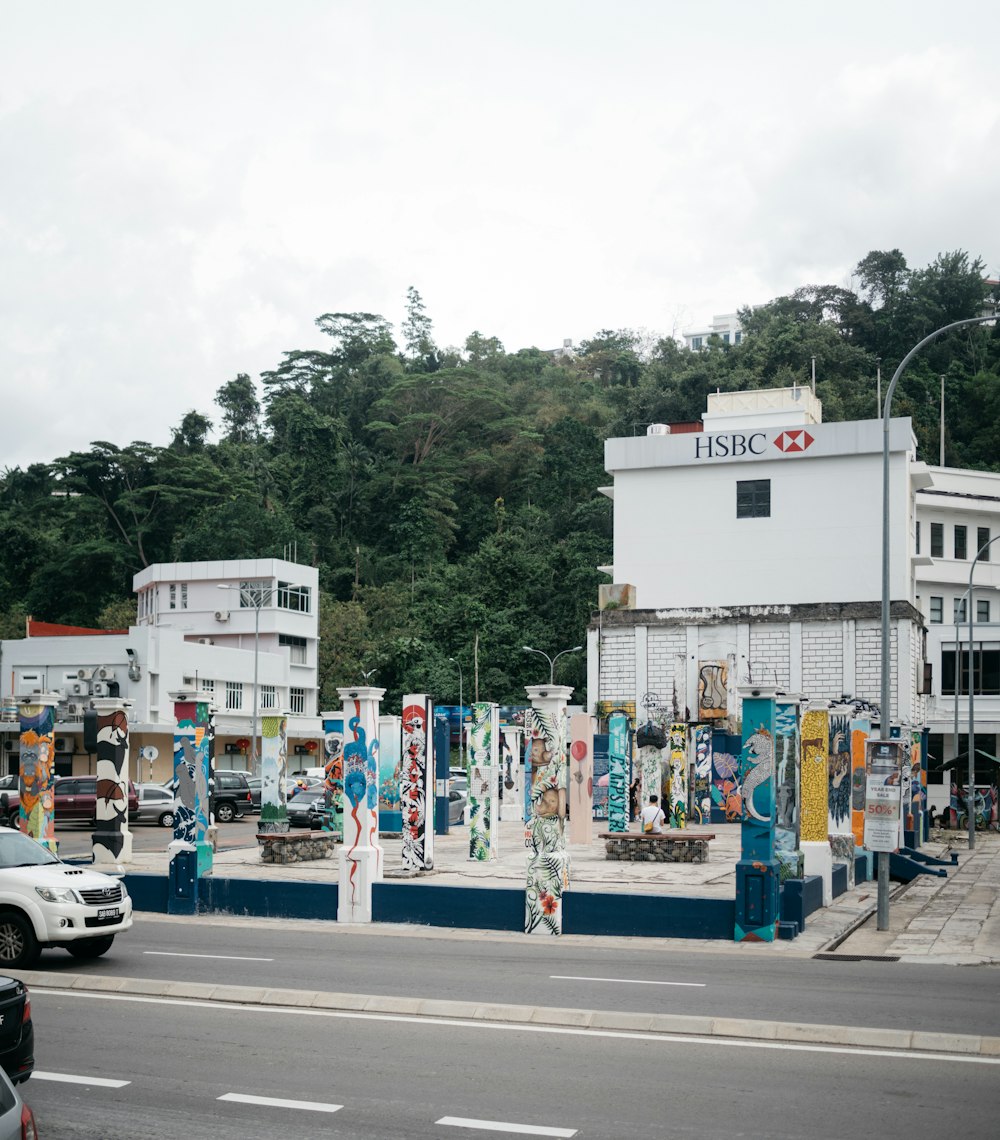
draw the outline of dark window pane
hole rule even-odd
[[[943,557],[944,545],[944,527],[943,523],[935,523],[931,522],[931,556],[938,558]]]
[[[737,518],[770,517],[770,480],[747,480],[737,482]]]
[[[967,557],[967,528],[963,525],[955,525],[954,530],[954,557],[958,560],[965,560]]]
[[[979,527],[977,530],[977,552],[983,549],[990,541],[991,535],[989,527]],[[990,549],[987,547],[980,557],[981,562],[990,560]]]

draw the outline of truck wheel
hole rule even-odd
[[[215,814],[218,822],[223,823],[230,823],[235,817],[235,810],[233,804],[226,802],[222,802],[217,805]]]
[[[66,944],[66,948],[73,957],[80,959],[92,959],[102,956],[110,949],[114,941],[114,934],[83,939]]]
[[[40,948],[29,920],[16,911],[8,911],[0,914],[0,966],[30,968],[39,958]]]

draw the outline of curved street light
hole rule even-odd
[[[584,648],[580,645],[560,651],[554,657],[550,657],[547,653],[526,645],[521,647],[525,651],[537,654],[542,656],[549,662],[550,668],[550,684],[554,684],[554,666],[556,661],[562,656],[566,654],[578,652]]]

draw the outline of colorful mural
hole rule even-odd
[[[379,824],[378,795],[379,770],[378,709],[384,688],[337,689],[344,704],[346,730],[343,754],[344,836],[341,854],[338,897],[338,922],[372,922],[372,889],[374,882],[382,879],[383,855],[378,839]]]
[[[788,878],[801,878],[803,872],[801,852],[799,846],[799,769],[800,759],[798,718],[799,712],[798,702],[776,702],[775,723],[775,855],[781,866],[780,874],[782,882]]]
[[[403,750],[402,741],[403,731],[401,717],[383,714],[379,719],[378,733],[379,741],[379,801],[380,827],[384,830],[402,830],[401,793]]]
[[[96,827],[93,836],[93,855],[95,863],[121,864],[130,861],[132,853],[132,838],[128,822],[128,792],[129,728],[127,705],[102,701],[94,702],[97,709],[96,784]]]
[[[262,716],[261,725],[261,805],[259,831],[263,833],[283,833],[289,830],[286,802],[287,732],[287,721],[284,716]]]
[[[405,869],[415,871],[433,869],[433,831],[434,779],[433,746],[427,727],[433,722],[433,704],[426,694],[410,694],[403,697],[402,718],[402,759],[400,785],[400,797],[402,817],[402,863]]]
[[[704,721],[716,721],[726,717],[728,708],[728,666],[725,660],[699,662],[698,675],[698,719]]]
[[[851,794],[851,829],[856,847],[864,847],[865,789],[866,782],[865,757],[865,745],[871,733],[871,721],[868,715],[852,717],[850,730],[851,736],[851,763],[852,771]]]
[[[195,848],[198,853],[197,859],[198,875],[202,874],[212,866],[212,849],[206,835],[210,822],[209,782],[214,751],[214,719],[212,706],[206,701],[197,701],[186,699],[174,701],[174,714],[177,727],[174,734],[174,771],[177,799],[175,811],[174,842]]]
[[[339,838],[343,839],[343,770],[344,718],[342,713],[322,713],[324,738],[325,784],[323,830],[332,832]]]
[[[828,771],[829,727],[828,713],[826,709],[810,709],[802,716],[801,739],[801,768],[800,837],[802,842],[826,842],[828,838],[828,807],[829,785]]]
[[[670,725],[668,744],[670,761],[669,810],[666,814],[669,828],[685,828],[687,822],[688,800],[687,747],[687,732],[686,725],[678,722]]]
[[[612,832],[628,831],[628,761],[629,741],[628,718],[622,713],[615,713],[610,717],[609,724],[608,812],[608,830]]]
[[[712,823],[740,822],[742,818],[742,794],[739,781],[739,756],[740,738],[716,731],[712,733],[712,782],[710,790],[712,801]]]
[[[569,863],[564,826],[566,810],[567,773],[566,752],[566,702],[572,690],[567,687],[545,686],[547,696],[540,696],[539,687],[531,686],[527,690],[533,706],[525,716],[526,751],[531,760],[531,813],[526,828],[527,864],[525,906],[525,932],[557,935],[562,933],[562,896],[569,883]],[[552,688],[562,691],[552,695]]]
[[[522,750],[520,744],[523,728],[507,724],[500,729],[500,820],[524,821],[525,815],[524,768],[522,762]]]
[[[737,865],[736,914],[734,937],[737,942],[775,940],[778,917],[780,867],[775,855],[775,760],[776,708],[774,697],[743,695],[743,743],[740,766],[744,813],[741,831],[741,857]]]
[[[851,796],[853,773],[851,738],[850,707],[836,706],[828,711],[828,834],[845,834],[851,830]]]
[[[469,859],[484,861],[498,858],[497,844],[499,836],[498,823],[499,729],[499,710],[497,705],[486,702],[475,702],[471,707],[471,724],[469,734]]]
[[[694,785],[692,807],[695,821],[700,824],[708,824],[711,820],[712,753],[711,748],[711,728],[707,725],[695,725],[692,729],[694,752]]]
[[[19,703],[18,710],[20,727],[19,822],[20,830],[38,841],[54,853],[57,849],[54,821],[54,735],[55,709],[53,703]]]
[[[569,808],[569,843],[574,844],[589,844],[591,840],[593,795],[593,720],[587,713],[577,713],[570,720],[570,740],[568,786]]]

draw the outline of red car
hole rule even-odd
[[[93,776],[69,776],[56,778],[54,785],[55,823],[77,822],[96,823],[97,779]],[[138,796],[131,779],[128,784],[128,815],[130,821],[135,821],[138,811]],[[102,796],[106,793],[112,795],[118,788],[113,783],[110,789],[101,788]]]

